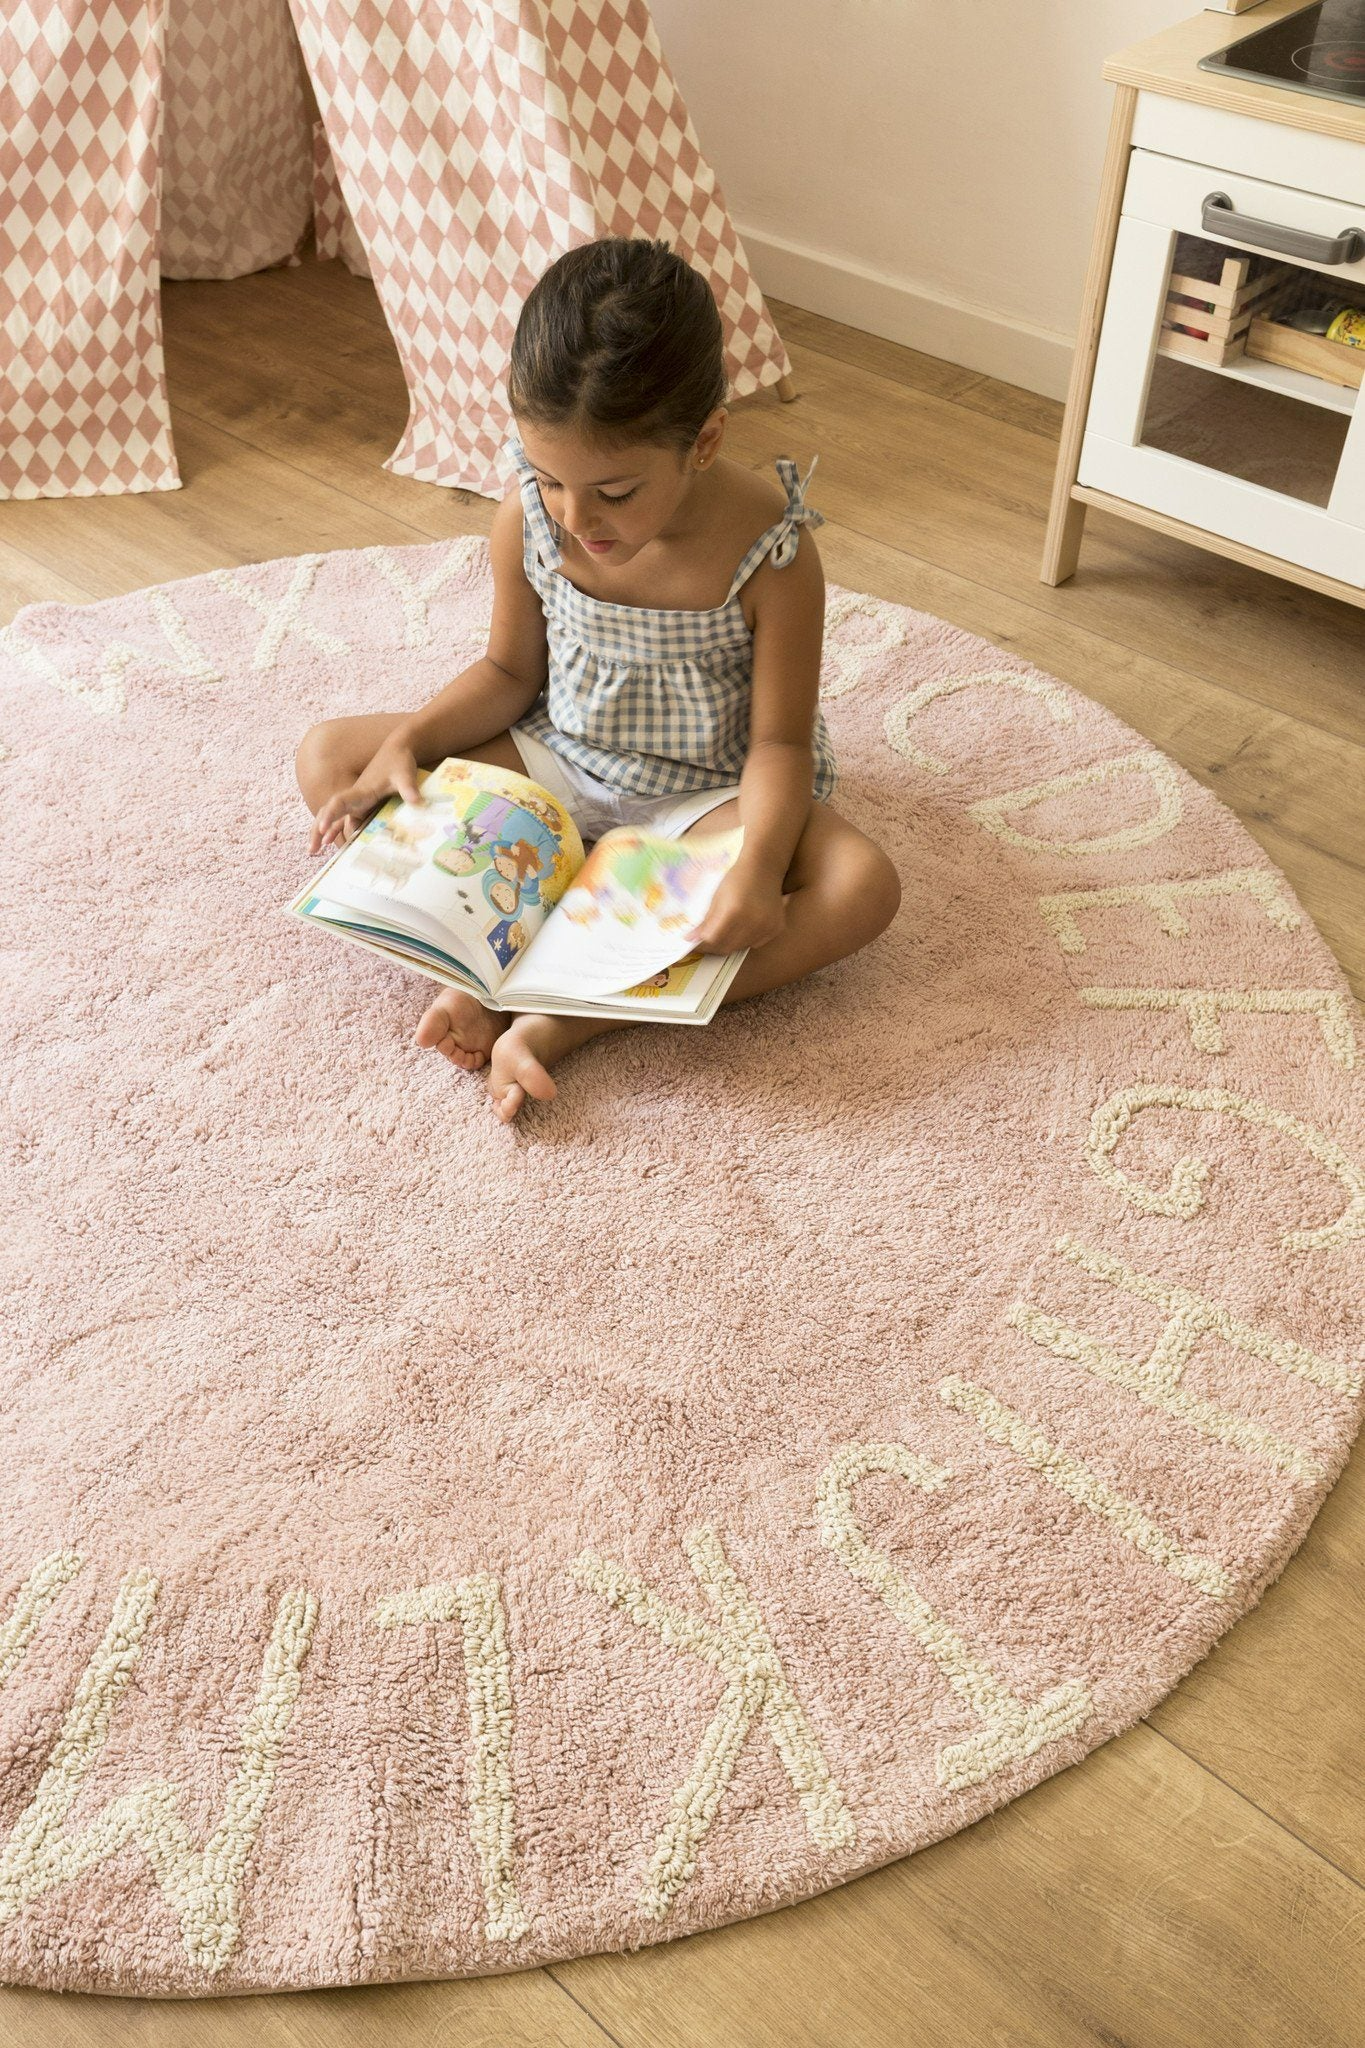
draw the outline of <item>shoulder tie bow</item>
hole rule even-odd
[[[504,445],[515,466],[524,507],[530,521],[537,555],[543,565],[552,570],[561,567],[563,557],[556,539],[556,528],[545,506],[534,470],[517,437],[511,436]]]
[[[799,531],[802,526],[819,527],[825,523],[823,514],[805,504],[804,496],[819,459],[818,453],[812,460],[804,480],[800,480],[795,462],[786,456],[777,458],[776,466],[788,493],[788,506],[783,518],[783,529],[769,555],[773,565],[779,568],[791,563],[799,544]]]

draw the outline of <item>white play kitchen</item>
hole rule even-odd
[[[1044,582],[1061,583],[1076,570],[1086,508],[1094,505],[1365,606],[1365,95],[1365,0],[1260,0],[1260,4],[1205,13],[1108,60],[1103,71],[1117,89],[1042,571]]]

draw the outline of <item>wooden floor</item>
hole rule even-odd
[[[476,2048],[1065,2048],[1358,2048],[1365,2036],[1365,1450],[1348,1467],[1298,1555],[1263,1602],[1144,1724],[972,1829],[857,1883],[763,1919],[644,1951],[469,1982],[164,2005],[0,1990],[0,2048],[341,2048]],[[938,614],[1045,668],[1107,705],[1221,796],[1286,874],[1362,997],[1365,992],[1365,613],[1092,512],[1077,579],[1055,591],[1037,581],[1059,406],[779,303],[772,308],[795,365],[799,399],[784,407],[769,390],[733,408],[726,452],[768,472],[776,454],[821,458],[810,500],[827,515],[818,540],[830,579]],[[165,295],[171,401],[185,489],[173,493],[0,505],[0,618],[39,598],[83,602],[158,581],[275,555],[489,531],[492,501],[394,478],[379,468],[406,419],[404,384],[371,287],[329,263],[226,283],[169,285]]]

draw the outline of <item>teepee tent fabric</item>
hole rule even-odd
[[[23,498],[142,491],[177,487],[163,368],[158,277],[158,190],[163,47],[162,0],[20,0],[0,16],[0,497]]]
[[[319,250],[373,276],[410,388],[409,426],[385,467],[425,480],[499,496],[508,416],[502,378],[519,309],[538,276],[565,249],[606,234],[662,236],[710,279],[724,322],[732,393],[742,396],[789,373],[790,366],[641,0],[178,0],[17,0],[0,23],[0,324],[9,345],[0,372],[0,496],[29,497],[174,488],[178,484],[161,359],[160,276],[228,276],[295,259],[311,212]]]
[[[509,418],[500,382],[520,306],[543,269],[568,247],[607,234],[663,236],[710,278],[726,326],[732,391],[741,396],[791,370],[641,0],[551,0],[545,5],[462,0],[291,0],[340,180],[408,376],[412,415],[388,469],[497,496],[506,485],[498,458]]]
[[[321,118],[316,117],[313,126],[313,160],[312,205],[316,254],[320,260],[342,260],[354,275],[371,276],[369,262],[341,193],[335,165]]]
[[[297,40],[286,0],[174,0],[165,13],[166,50],[162,163],[161,268],[163,277],[228,279],[295,259],[310,221],[312,191],[313,119]]]

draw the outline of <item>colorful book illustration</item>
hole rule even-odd
[[[708,1023],[745,955],[700,955],[689,940],[740,848],[741,829],[677,841],[624,826],[610,831],[586,855],[573,819],[548,792],[522,774],[480,763],[448,758],[422,777],[420,806],[391,796],[285,910],[450,986],[467,989],[489,1009],[604,1015]]]

